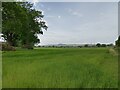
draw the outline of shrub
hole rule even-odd
[[[85,44],[84,47],[89,47],[89,45],[87,44]]]
[[[25,45],[23,46],[22,47],[22,48],[29,49],[33,49],[33,46],[31,45]]]
[[[97,47],[101,47],[101,44],[99,43],[96,44]]]
[[[8,43],[4,42],[5,43],[0,43],[0,50],[5,51],[15,51],[15,48],[14,47],[9,45]]]
[[[102,44],[101,47],[106,47],[106,44]]]

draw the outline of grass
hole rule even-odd
[[[110,53],[108,48],[59,48],[40,48],[42,49],[28,50],[21,50],[15,51],[3,52],[3,62],[2,60],[3,66],[3,88],[117,88],[118,86],[118,56],[114,55],[111,54],[113,53]]]

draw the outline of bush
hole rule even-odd
[[[106,44],[102,44],[101,47],[106,47]]]
[[[89,45],[87,44],[85,44],[84,47],[89,47]]]
[[[29,49],[33,49],[33,46],[31,45],[23,45],[22,48]]]
[[[15,48],[14,47],[9,45],[9,44],[5,42],[6,43],[0,43],[0,50],[5,51],[15,51]]]
[[[101,44],[99,43],[96,44],[97,47],[101,47]]]

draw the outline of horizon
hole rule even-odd
[[[35,44],[35,46],[45,46],[58,45],[69,45],[67,46],[72,45],[95,45],[99,43],[99,44],[103,45],[101,44],[106,44],[107,45],[111,44],[115,45],[115,43],[102,43],[98,42],[98,43],[68,43],[70,44],[62,43],[50,44],[45,44],[39,45],[41,44]]]

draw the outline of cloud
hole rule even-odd
[[[76,12],[74,12],[71,14],[79,17],[82,17],[84,15],[80,13],[75,11]]]
[[[51,15],[47,15],[44,17],[50,18],[54,18],[56,16]]]
[[[73,11],[70,7],[68,10],[69,14],[70,13]]]
[[[52,15],[48,15],[44,17],[51,18],[56,18],[61,19],[61,16],[59,14],[58,16]]]
[[[50,11],[52,9],[48,8],[47,7],[47,11]]]
[[[58,19],[62,18],[60,17],[62,16],[58,16]]]
[[[91,20],[81,24],[79,27],[79,24],[76,28],[76,26],[72,28],[71,26],[68,31],[64,26],[63,24],[63,26],[58,28],[56,24],[54,27],[49,28],[49,30],[42,36],[40,36],[41,41],[41,45],[46,44],[52,44],[67,43],[67,44],[72,43],[93,43],[93,44],[98,42],[103,43],[114,43],[115,38],[116,40],[117,34],[117,26],[118,28],[117,24],[116,20],[117,20],[116,14],[112,13],[114,14],[105,13],[101,12],[103,13],[99,13],[101,14],[97,16],[93,18],[94,19],[94,20]],[[67,23],[66,25],[68,25]],[[94,18],[97,18],[95,19]],[[113,23],[110,23],[111,22]]]
[[[60,9],[56,4],[56,2],[54,7],[52,7],[50,6],[54,4],[46,5],[45,8],[41,8],[45,11],[45,18],[47,21],[49,25],[48,27],[48,31],[43,31],[45,32],[44,35],[39,35],[39,37],[41,41],[41,45],[45,44],[49,44],[68,43],[98,43],[96,42],[105,43],[114,43],[115,40],[117,36],[117,21],[115,20],[119,20],[117,18],[117,9],[113,4],[109,4],[109,5],[104,3],[102,6],[96,3],[91,3],[90,7],[89,7],[88,3],[84,5],[77,5],[77,4],[70,7],[68,7],[66,3],[65,7],[64,4]],[[51,9],[50,11],[46,8],[50,8]],[[104,7],[104,4],[106,5]],[[100,8],[100,9],[96,9],[98,8]],[[96,7],[97,5],[97,8]]]
[[[72,13],[71,14],[79,17],[83,17],[83,14],[76,10],[74,10],[70,8],[68,9],[68,13]]]
[[[31,2],[35,5],[33,6],[36,6],[36,2],[39,2],[39,0],[28,0],[26,1]]]
[[[37,0],[37,2],[119,2],[119,0]],[[28,1],[32,1],[30,0],[25,0]],[[35,0],[31,0],[33,1]]]
[[[44,8],[44,5],[42,4],[38,4],[43,8]]]
[[[27,0],[27,1],[35,3],[35,2],[39,2],[39,0]]]

